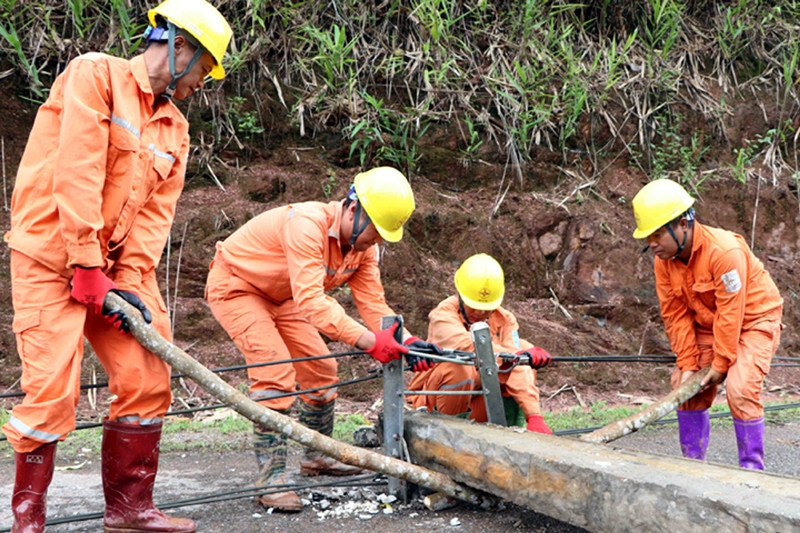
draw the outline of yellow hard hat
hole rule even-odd
[[[160,15],[179,28],[187,32],[199,42],[214,59],[216,64],[209,74],[214,79],[223,79],[225,75],[222,60],[232,36],[232,29],[226,20],[215,7],[205,0],[166,0],[148,12],[148,17],[152,27],[157,25],[156,16]]]
[[[377,167],[368,171],[360,173],[354,178],[354,187],[358,200],[384,241],[397,242],[401,240],[403,235],[403,226],[415,209],[415,203],[413,193],[409,184],[404,175],[399,171],[390,167]]]
[[[632,202],[637,227],[632,236],[638,239],[646,238],[654,232],[684,213],[693,205],[695,201],[680,184],[668,179],[657,179],[647,184],[637,193]]]
[[[503,269],[497,261],[489,255],[481,253],[472,256],[465,260],[456,272],[454,279],[456,288],[463,302],[472,309],[486,311],[495,310],[501,305],[505,290]]]

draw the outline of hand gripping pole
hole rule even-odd
[[[212,395],[246,418],[271,430],[281,432],[289,438],[347,464],[357,466],[441,492],[486,509],[498,509],[502,502],[494,496],[458,483],[443,474],[393,458],[343,443],[314,431],[288,417],[267,408],[244,395],[187,354],[163,338],[157,331],[144,321],[140,312],[117,295],[109,291],[104,302],[111,310],[124,310],[129,318],[130,332],[145,348],[172,366],[175,370],[184,374],[192,379]]]

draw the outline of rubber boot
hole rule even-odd
[[[46,493],[53,476],[55,460],[56,442],[52,442],[44,445],[31,452],[23,453],[15,453],[16,475],[11,504],[14,520],[11,530],[12,533],[40,533],[45,530],[46,510]]]
[[[342,476],[351,476],[361,473],[363,469],[342,463],[317,451],[306,448],[304,456],[300,463],[300,471],[302,475],[313,476],[321,475]],[[301,400],[300,407],[299,421],[307,427],[327,436],[332,436],[334,421],[335,401],[320,405],[312,405]]]
[[[287,458],[287,439],[285,435],[254,425],[254,448],[259,470],[259,477],[255,483],[255,487],[266,487],[284,485],[290,483],[285,473]],[[297,493],[293,491],[287,491],[268,494],[256,497],[257,501],[266,508],[282,512],[298,512],[302,510],[302,503]],[[288,416],[290,411],[276,411]]]
[[[104,533],[139,533],[150,532],[173,533],[191,533],[196,530],[194,521],[187,519],[169,517],[155,507],[152,500],[152,496],[158,465],[160,440],[162,428],[161,424],[143,426],[105,420],[104,426],[101,455],[102,461],[102,478],[106,507],[104,519]]]
[[[736,434],[740,466],[747,469],[764,470],[764,417],[758,419],[746,421],[734,418],[734,425]]]
[[[709,442],[710,428],[709,411],[707,410],[677,410],[678,423],[679,429],[679,436],[683,457],[705,461],[706,459],[706,453]]]

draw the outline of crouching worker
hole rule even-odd
[[[415,209],[414,195],[405,177],[394,168],[380,167],[357,175],[346,199],[329,203],[305,202],[272,209],[253,218],[218,246],[207,281],[206,296],[214,315],[244,355],[248,365],[328,354],[328,348],[319,333],[364,350],[383,364],[400,357],[410,349],[431,350],[430,345],[404,332],[404,345],[394,341],[396,327],[380,330],[381,317],[395,314],[385,301],[378,260],[378,247],[383,241],[398,242],[403,236],[403,225]],[[251,398],[280,413],[289,414],[297,387],[306,392],[300,395],[299,422],[329,437],[334,426],[334,408],[338,384],[336,360],[332,358],[248,369]],[[255,451],[259,469],[258,487],[286,484],[287,436],[254,425]],[[303,475],[351,475],[361,471],[307,448],[299,469]],[[368,328],[349,317],[338,302],[324,293],[347,282],[357,307]],[[288,491],[259,497],[263,506],[286,512],[301,511],[301,502],[296,492]]]
[[[677,357],[677,367],[672,376],[672,387],[677,387],[699,370],[711,366],[710,373],[704,378],[700,393],[678,408],[679,435],[683,457],[705,460],[709,437],[709,409],[716,397],[717,385],[727,378],[726,390],[728,403],[734,420],[740,467],[763,470],[764,410],[760,395],[771,360],[779,345],[783,301],[774,282],[740,235],[721,229],[702,225],[695,220],[694,199],[678,184],[670,180],[662,179],[650,182],[637,193],[632,203],[637,227],[632,236],[647,240],[648,248],[655,253],[655,280],[662,316],[671,346]]]
[[[476,254],[464,261],[457,271],[454,279],[457,293],[441,302],[429,315],[428,341],[447,349],[474,351],[474,346],[470,331],[471,324],[484,321],[490,328],[494,353],[509,352],[530,357],[531,366],[517,366],[503,373],[503,365],[498,361],[500,368],[499,378],[502,396],[515,400],[527,420],[527,430],[549,434],[553,434],[541,415],[538,389],[535,384],[536,370],[545,366],[552,360],[546,351],[519,338],[517,318],[501,306],[505,290],[503,269],[495,259],[485,254]],[[410,385],[410,390],[468,391],[481,389],[480,375],[476,367],[451,363],[439,363],[432,369],[415,374]],[[420,395],[410,397],[414,407],[455,415],[470,411],[469,418],[479,422],[488,421],[484,396],[452,395]]]
[[[167,0],[149,12],[150,28],[144,53],[130,60],[93,52],[75,58],[55,80],[46,102],[39,109],[18,172],[11,207],[11,228],[5,237],[11,250],[11,270],[15,333],[22,369],[23,402],[15,407],[2,430],[15,450],[16,476],[11,502],[14,533],[44,532],[46,492],[53,476],[56,445],[75,429],[75,408],[78,402],[84,338],[88,339],[108,374],[109,390],[115,396],[103,425],[102,481],[106,504],[104,522],[105,532],[194,532],[194,521],[166,516],[153,506],[152,493],[157,470],[162,421],[171,403],[170,367],[143,347],[128,333],[128,317],[103,307],[107,293],[112,290],[135,307],[165,338],[171,339],[169,321],[154,273],[167,240],[182,187],[189,145],[188,122],[171,99],[184,99],[203,87],[205,77],[224,78],[221,62],[233,32],[221,14],[205,0]]]

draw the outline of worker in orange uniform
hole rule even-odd
[[[165,337],[170,338],[169,320],[154,273],[170,230],[178,198],[182,190],[189,143],[188,122],[170,99],[184,99],[203,87],[205,77],[224,78],[221,62],[233,31],[220,13],[205,0],[167,0],[150,11],[146,51],[130,61],[94,52],[74,58],[56,79],[44,104],[40,107],[18,171],[11,207],[11,230],[4,236],[10,247],[14,315],[13,327],[22,364],[22,387],[26,394],[2,429],[15,451],[16,477],[12,499],[13,533],[44,532],[46,492],[53,475],[56,444],[74,429],[85,335],[109,375],[109,389],[115,396],[104,424],[102,450],[102,476],[106,502],[105,531],[194,532],[194,521],[166,516],[153,506],[152,495],[163,418],[171,402],[170,367],[128,335],[128,319],[122,312],[110,313],[103,305],[107,293],[112,290],[130,303]]]
[[[501,361],[499,377],[502,396],[513,398],[525,415],[528,430],[548,434],[553,433],[542,418],[535,371],[549,364],[552,359],[548,352],[519,337],[517,318],[501,306],[505,291],[503,268],[495,259],[486,254],[476,254],[464,261],[457,271],[454,278],[457,294],[445,299],[429,313],[428,341],[446,349],[473,351],[474,347],[469,327],[478,322],[487,322],[491,333],[494,353],[509,352],[530,357],[530,366],[516,366],[505,372]],[[480,375],[476,367],[454,363],[439,363],[435,367],[415,374],[410,385],[410,390],[468,391],[481,389]],[[418,395],[409,397],[414,407],[455,415],[471,411],[469,418],[481,422],[487,421],[484,396],[452,395]]]
[[[391,167],[380,167],[358,174],[344,201],[298,203],[266,211],[249,221],[218,246],[207,281],[206,296],[213,313],[251,365],[330,353],[319,333],[362,349],[384,364],[399,357],[410,349],[442,351],[404,331],[404,345],[394,341],[396,327],[380,330],[381,317],[395,314],[385,301],[378,260],[378,247],[383,241],[398,242],[403,236],[403,225],[415,209],[413,193],[404,175]],[[332,435],[337,380],[337,361],[331,358],[272,366],[248,368],[251,398],[271,409],[289,415],[297,385],[306,392],[300,395],[299,422],[325,435]],[[258,487],[286,484],[286,436],[255,424],[254,443],[259,470]],[[351,475],[361,470],[307,449],[300,465],[302,475]],[[303,505],[294,491],[263,495],[258,499],[265,507],[285,512],[299,512]],[[324,293],[347,282],[366,328],[348,315],[338,302]],[[409,356],[414,367],[423,363],[416,358]]]
[[[711,366],[709,374],[702,380],[700,393],[680,406],[677,412],[682,453],[685,457],[705,460],[710,430],[708,410],[715,399],[718,384],[727,378],[726,389],[728,403],[734,420],[740,467],[763,470],[764,410],[760,395],[771,360],[779,345],[783,301],[774,282],[740,235],[721,229],[702,225],[695,220],[694,199],[675,181],[661,179],[650,182],[638,192],[632,203],[637,227],[633,235],[637,239],[647,239],[648,248],[654,252],[656,288],[668,338],[677,358],[677,368],[672,376],[672,387],[677,387],[699,370]]]

